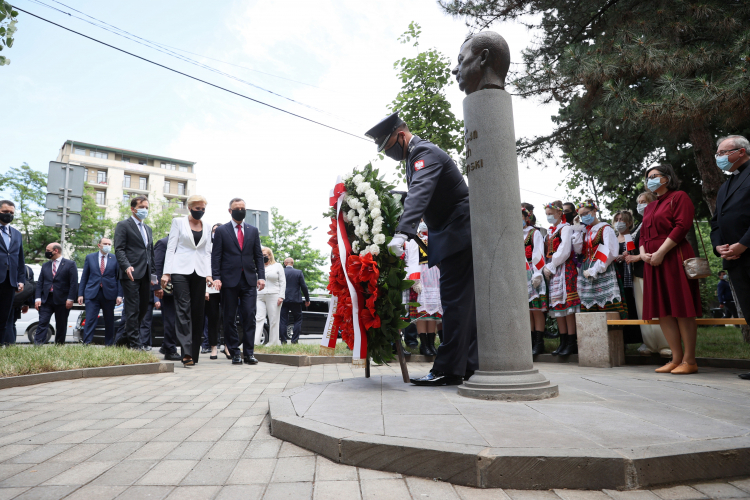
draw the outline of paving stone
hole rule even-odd
[[[642,490],[628,491],[624,491],[606,490],[605,488],[604,492],[608,495],[615,500],[657,500],[660,498],[649,491]]]
[[[31,464],[12,464],[9,463],[5,464],[0,464],[0,482],[19,473],[20,472],[32,468]]]
[[[125,443],[119,442],[121,443],[112,444],[108,446],[95,455],[86,460],[88,461],[99,462],[120,461],[126,458],[140,448],[145,445],[145,442],[129,442]]]
[[[314,456],[314,453],[306,449],[300,447],[289,442],[283,442],[279,451],[278,457],[281,458],[287,457],[306,456]]]
[[[48,460],[48,462],[70,462],[77,463],[82,462],[106,448],[107,444],[93,444],[86,443],[77,445],[59,454]]]
[[[50,445],[40,446],[32,450],[22,453],[7,461],[9,463],[27,463],[34,464],[43,462],[65,451],[73,446],[72,444],[57,444],[55,445]]]
[[[336,463],[322,456],[318,456],[316,463],[316,473],[315,477],[316,481],[358,481],[357,468],[352,466]]]
[[[278,454],[280,448],[283,442],[277,439],[272,440],[254,440],[249,443],[243,454],[242,458],[275,458]]]
[[[139,485],[178,485],[187,474],[197,465],[198,461],[188,460],[165,460],[160,462],[140,479],[138,482]]]
[[[43,485],[83,485],[88,483],[114,466],[116,462],[86,462],[79,464],[64,472],[46,481]]]
[[[611,497],[600,491],[592,490],[581,490],[559,489],[555,489],[554,491],[562,500],[611,500]]]
[[[435,481],[423,478],[407,477],[406,480],[407,486],[413,498],[421,499],[426,498],[438,500],[461,500],[454,490],[451,484],[440,481]]]
[[[454,489],[462,500],[510,500],[510,497],[501,489],[496,488],[492,489],[483,489],[454,485]],[[606,496],[607,500],[610,499]]]
[[[265,492],[266,485],[257,485],[244,485],[224,486],[214,500],[260,500]]]
[[[735,481],[730,481],[730,484],[749,493],[750,493],[750,478],[748,479],[741,480]]]
[[[708,499],[709,497],[695,489],[688,486],[677,486],[669,488],[663,488],[652,490],[652,493],[665,500],[699,500]]]
[[[747,497],[749,493],[727,483],[704,483],[692,485],[692,487],[714,499],[737,498]]]
[[[9,500],[16,497],[28,489],[29,488],[0,488],[0,500]]]
[[[309,500],[312,498],[313,482],[295,482],[293,483],[273,483],[269,484],[263,497],[263,500]]]
[[[94,480],[93,484],[110,485],[118,485],[129,486],[133,484],[158,463],[157,461],[137,460],[125,460],[116,465]]]
[[[12,444],[0,448],[0,462],[2,462],[25,453],[28,453],[38,449],[40,447],[37,445],[32,445]]]
[[[162,500],[170,493],[173,487],[169,486],[145,486],[135,485],[137,486],[132,486],[125,490],[117,499],[120,500],[133,500],[137,499],[152,500]]]
[[[79,489],[65,499],[68,500],[112,500],[122,493],[128,486],[98,485],[90,484]]]
[[[313,500],[357,500],[361,499],[360,489],[358,481],[322,481],[316,479],[314,485]]]
[[[204,458],[190,471],[180,484],[183,485],[223,485],[237,464],[237,460],[209,459]]]
[[[170,442],[167,441],[163,442],[151,442],[147,443],[135,451],[127,457],[130,460],[158,460],[163,458],[174,450],[180,443],[176,442]]]
[[[78,486],[39,486],[28,490],[15,498],[14,500],[58,500],[64,498],[74,491]]]
[[[298,482],[311,481],[314,479],[315,467],[315,457],[291,457],[287,458],[279,458],[272,478],[272,483],[281,482]]]
[[[412,498],[403,479],[376,479],[372,480],[360,480],[362,496],[363,500],[411,500]]]
[[[184,442],[179,445],[171,452],[166,457],[166,459],[173,460],[200,460],[214,444],[213,442]]]
[[[219,486],[181,486],[174,489],[166,498],[166,500],[212,500],[220,488]]]
[[[391,479],[402,478],[401,474],[390,472],[374,470],[375,469],[358,468],[360,480],[383,479]]]
[[[210,459],[238,459],[242,456],[244,451],[248,444],[246,441],[218,441],[205,456]]]
[[[9,487],[20,487],[25,486],[32,487],[40,484],[74,466],[76,464],[70,463],[53,463],[47,462],[35,466],[19,473],[0,482],[0,488]]]
[[[246,442],[251,440],[257,431],[258,427],[257,426],[253,427],[236,427],[230,428],[227,432],[222,435],[221,440],[224,441],[231,441],[235,440],[246,441]]]
[[[545,490],[525,490],[505,489],[504,492],[513,500],[559,500],[559,498],[553,491]]]
[[[277,459],[266,458],[268,459],[243,459],[239,460],[234,470],[229,477],[226,483],[231,485],[238,484],[252,484],[257,483],[266,484],[270,482],[274,470],[276,466]]]

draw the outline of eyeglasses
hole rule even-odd
[[[664,177],[664,175],[656,173],[657,174],[652,174],[652,175],[647,178],[649,179],[655,179],[660,177]]]
[[[735,148],[737,149],[729,150],[721,150],[717,151],[716,156],[723,156],[731,154],[731,153],[739,150],[743,148]]]

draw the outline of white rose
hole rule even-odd
[[[356,213],[354,209],[352,209],[347,212],[346,216],[351,222],[356,215]]]
[[[380,249],[378,245],[374,244],[369,247],[369,252],[373,254],[374,255],[378,255],[380,251]]]
[[[358,194],[360,194],[364,193],[369,189],[371,188],[370,183],[366,182],[362,182],[361,184],[357,185],[356,190]]]
[[[357,174],[357,175],[353,177],[353,183],[356,185],[354,186],[358,186],[364,181],[364,177],[360,174]]]
[[[360,226],[360,232],[363,234],[368,234],[369,232],[369,228],[366,222],[362,222]]]
[[[365,218],[367,214],[367,210],[363,207],[361,207],[357,209],[360,219],[364,219]]]
[[[381,234],[376,234],[373,238],[373,243],[377,245],[381,245],[385,243],[385,235]]]
[[[359,243],[358,241],[354,241],[352,245],[352,248],[353,252],[358,252],[359,248]]]
[[[378,208],[373,208],[370,213],[370,217],[374,220],[378,219],[376,218],[381,218],[382,220],[381,214],[381,210]]]
[[[363,256],[370,252],[369,251],[368,247],[367,247],[361,251],[360,252],[360,256]]]
[[[372,209],[379,208],[377,209],[381,208],[381,203],[379,199],[377,199],[372,203],[370,204],[370,208]]]
[[[378,226],[373,226],[372,230],[371,228],[371,233],[374,235],[381,234],[382,232],[382,227]]]
[[[359,217],[355,215],[350,219],[353,224],[355,227],[356,229],[360,224],[360,219]]]

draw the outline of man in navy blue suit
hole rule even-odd
[[[254,354],[255,320],[257,292],[265,287],[265,268],[258,229],[244,222],[246,211],[244,199],[236,198],[230,201],[229,212],[232,217],[232,221],[217,228],[215,232],[212,253],[212,271],[214,288],[221,292],[221,304],[224,320],[225,343],[232,356],[232,364],[258,364]],[[239,303],[243,336],[238,337],[235,320]],[[242,341],[244,353],[240,354],[239,345]]]
[[[285,344],[287,340],[287,325],[290,312],[293,316],[294,324],[293,331],[293,335],[291,339],[291,344],[297,344],[301,333],[302,319],[302,296],[300,292],[301,289],[305,297],[305,306],[309,308],[310,302],[308,290],[302,271],[298,270],[293,267],[294,261],[290,256],[284,260],[284,269],[286,280],[286,289],[284,302],[282,303],[280,321],[280,336],[281,342]]]
[[[86,306],[86,321],[83,340],[83,344],[91,344],[98,321],[100,309],[105,322],[105,345],[109,346],[114,344],[114,307],[122,303],[123,292],[119,279],[119,268],[116,258],[111,254],[112,240],[103,236],[98,243],[99,251],[86,256],[79,289],[78,304]]]
[[[55,337],[55,343],[61,345],[65,342],[69,312],[77,296],[78,284],[78,274],[75,262],[62,257],[62,246],[58,243],[51,243],[46,247],[45,256],[49,261],[43,264],[35,292],[36,292],[35,308],[39,311],[39,321],[35,337],[35,344],[39,345],[45,343],[49,322],[54,313],[56,326]]]
[[[10,225],[14,217],[15,209],[14,203],[9,200],[1,200],[0,205],[0,281],[0,325],[6,325],[12,309],[15,293],[23,291],[25,277],[25,264],[21,233]]]

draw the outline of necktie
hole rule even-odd
[[[9,248],[10,239],[10,235],[8,230],[8,226],[3,225],[1,227],[0,225],[0,230],[2,230],[2,235],[7,248]]]
[[[142,222],[141,221],[138,225],[144,242],[144,246],[148,247],[148,241],[144,226]]]
[[[241,224],[237,224],[237,234],[239,246],[241,250],[243,249],[244,237]]]
[[[105,263],[105,257],[103,254],[101,257],[100,272],[103,278],[103,276],[106,266]],[[103,287],[103,284],[100,280],[100,288]]]
[[[56,260],[52,262],[52,267],[53,281],[56,274],[57,266],[58,261]],[[53,287],[51,285],[50,290],[51,291],[53,291]]]

